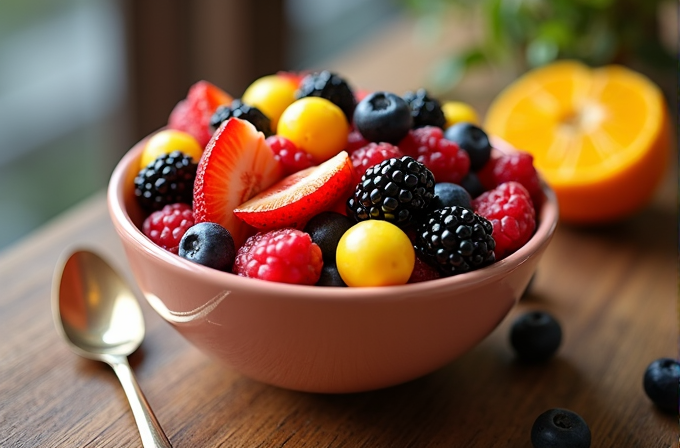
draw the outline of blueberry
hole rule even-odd
[[[343,214],[331,211],[327,211],[318,214],[310,219],[303,230],[310,235],[313,242],[319,246],[322,252],[324,264],[335,264],[336,249],[341,236],[355,223]]]
[[[487,134],[480,128],[470,123],[464,122],[459,122],[447,128],[444,135],[446,139],[450,140],[458,144],[459,147],[468,153],[470,160],[470,170],[475,172],[481,169],[489,160],[491,153],[491,146]]]
[[[413,123],[413,119],[408,105],[402,97],[388,92],[379,91],[369,94],[356,107],[353,118],[356,127],[365,139],[371,142],[386,142],[396,145],[406,136]]]
[[[229,272],[232,268],[235,258],[236,251],[233,239],[229,231],[220,225],[212,222],[202,222],[190,227],[185,233],[180,242],[178,255],[190,261],[216,269]]]
[[[662,358],[654,361],[648,366],[645,372],[643,383],[644,389],[647,395],[658,407],[666,412],[678,414],[679,410],[679,405],[680,399],[679,395],[680,379],[680,363],[676,360],[668,358]]]
[[[315,286],[332,286],[345,287],[347,286],[341,277],[339,273],[335,264],[324,264],[320,277]]]
[[[471,208],[471,195],[462,186],[452,183],[442,182],[435,184],[434,190],[435,197],[433,198],[431,208],[433,209],[437,209],[445,207],[462,206],[462,207]]]
[[[533,425],[531,431],[531,441],[534,448],[589,448],[591,445],[591,433],[589,427],[582,417],[572,411],[565,409],[551,409],[538,416]]]
[[[470,171],[466,176],[461,182],[460,185],[469,193],[472,198],[476,198],[477,197],[486,191],[486,188],[484,187],[476,174]]]
[[[527,362],[537,362],[544,361],[554,355],[560,345],[562,337],[562,331],[560,326],[553,316],[546,312],[540,311],[531,311],[519,317],[512,325],[510,333],[510,342],[520,360]]]

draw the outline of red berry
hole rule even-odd
[[[478,177],[484,187],[490,190],[500,185],[505,182],[514,181],[523,185],[529,193],[536,208],[539,205],[543,195],[538,174],[533,164],[533,156],[529,153],[518,151],[509,153],[505,153],[493,156],[478,173]]]
[[[414,268],[410,277],[407,283],[415,283],[432,280],[440,278],[440,274],[438,270],[420,259],[416,255]]]
[[[536,226],[535,210],[528,191],[518,182],[511,181],[502,184],[495,188],[482,194],[472,202],[475,212],[489,220],[492,224],[493,228],[492,236],[496,243],[494,252],[497,260],[504,258],[524,245],[532,236]]]
[[[351,155],[355,151],[369,144],[370,142],[366,140],[358,130],[354,129],[348,134],[348,138],[346,147],[346,151]]]
[[[277,282],[309,285],[313,285],[319,280],[323,266],[322,253],[318,245],[312,242],[310,235],[299,230],[288,228],[283,228],[264,233],[259,233],[249,238],[237,253],[233,272],[241,276]]]
[[[470,160],[468,154],[459,148],[457,144],[445,138],[442,128],[434,126],[426,126],[418,129],[411,130],[398,146],[404,154],[409,155],[425,165],[434,175],[436,182],[460,183],[470,170]]]
[[[221,89],[210,83],[202,80],[197,82],[191,86],[185,99],[181,100],[173,109],[169,117],[168,124],[169,128],[186,132],[194,136],[201,146],[205,147],[209,141],[213,133],[210,123],[210,119],[215,112],[218,106],[232,103],[232,97]]]
[[[188,204],[180,203],[176,203],[165,206],[160,210],[154,212],[145,219],[142,228],[144,234],[153,242],[159,246],[173,253],[177,254],[180,241],[185,232],[194,225],[194,219],[192,209]]]
[[[286,175],[292,174],[312,166],[313,162],[312,155],[303,150],[298,148],[293,142],[286,138],[276,135],[274,135],[267,138],[266,141],[274,153],[275,158],[281,163]]]
[[[351,159],[358,181],[368,168],[390,158],[399,158],[403,156],[402,152],[395,146],[388,143],[369,143],[369,144],[355,151],[351,155]]]

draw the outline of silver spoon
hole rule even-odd
[[[87,358],[107,363],[113,368],[121,383],[128,399],[145,448],[173,448],[168,440],[137,383],[127,359],[140,345],[145,333],[143,315],[136,297],[126,282],[100,256],[85,250],[72,252],[55,271],[53,282],[52,301],[52,312],[57,329],[75,353]]]

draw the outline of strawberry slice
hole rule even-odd
[[[168,126],[170,128],[186,132],[194,136],[203,148],[207,145],[212,135],[212,130],[210,126],[210,120],[219,105],[230,104],[233,100],[231,96],[219,88],[207,81],[201,80],[192,85],[189,90],[186,98],[180,101],[173,109],[169,117]]]
[[[341,151],[337,155],[317,166],[311,167],[290,175],[271,187],[261,192],[248,201],[240,205],[234,210],[234,214],[249,225],[261,230],[266,230],[284,227],[298,227],[303,225],[313,216],[334,206],[337,201],[344,197],[348,197],[348,191],[353,186],[354,172],[351,160],[345,151]]]
[[[193,194],[194,223],[205,222],[215,222],[229,230],[238,248],[254,230],[234,216],[233,210],[259,192],[281,179],[283,175],[282,167],[265,141],[264,135],[249,122],[232,117],[220,126],[208,144],[198,165]]]

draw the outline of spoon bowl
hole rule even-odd
[[[105,261],[95,253],[85,250],[78,250],[69,254],[56,269],[53,283],[52,308],[56,329],[76,354],[94,360],[105,362],[111,366],[120,380],[131,406],[145,448],[172,448],[137,383],[127,359],[140,345],[144,337],[145,329],[142,311],[135,294],[119,274]]]

